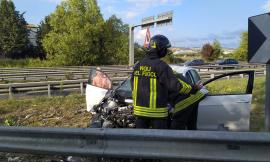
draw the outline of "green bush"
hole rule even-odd
[[[52,62],[47,60],[33,59],[0,59],[0,66],[1,68],[5,68],[22,67],[48,67],[55,66],[57,65]]]

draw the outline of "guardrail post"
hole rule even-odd
[[[52,85],[48,84],[48,97],[51,97],[51,86]]]
[[[231,76],[227,76],[227,80],[229,80]]]
[[[81,95],[85,94],[84,93],[83,81],[81,81],[80,84]]]
[[[13,97],[13,89],[11,85],[9,87],[9,99],[12,99]]]
[[[215,74],[211,74],[210,77],[211,79],[215,77]]]
[[[240,77],[243,78],[244,78],[244,74],[240,74]]]
[[[264,70],[264,75],[266,75],[266,70]]]

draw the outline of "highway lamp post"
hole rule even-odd
[[[170,11],[168,12],[162,13],[158,15],[156,19],[155,20],[155,16],[148,17],[143,19],[142,20],[141,24],[135,25],[131,25],[129,28],[129,66],[133,66],[134,64],[134,29],[137,27],[142,27],[142,29],[149,27],[154,27],[155,25],[160,26],[167,25],[172,23],[173,13],[174,12]]]

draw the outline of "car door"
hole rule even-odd
[[[241,71],[239,72],[234,72],[222,75],[209,80],[204,83],[204,86],[208,89],[209,93],[199,104],[198,111],[197,128],[200,130],[217,130],[240,131],[249,131],[250,113],[252,96],[252,92],[254,80],[254,71]],[[227,79],[229,78],[233,78],[233,76],[240,76],[244,78],[240,79]],[[226,81],[230,82],[230,80],[234,83],[226,84]],[[212,87],[207,85],[213,84]],[[241,84],[242,88],[238,88]]]

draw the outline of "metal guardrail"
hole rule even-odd
[[[53,79],[70,79],[68,78],[77,79],[86,79],[90,68],[96,68],[93,66],[73,66],[69,67],[57,67],[53,68],[49,67],[31,68],[0,68],[0,80],[4,81],[5,80],[35,80],[46,79],[44,80]],[[213,70],[218,72],[219,71],[225,69],[231,69],[252,68],[256,69],[260,68],[260,69],[264,68],[265,70],[265,65],[257,64],[241,64],[237,65],[212,65],[194,66],[193,68],[197,69],[199,72],[203,72]],[[102,70],[110,76],[114,76],[119,75],[123,76],[129,74],[127,73],[131,73],[132,70],[125,66],[100,66]]]
[[[0,80],[4,81],[5,80],[9,81],[12,80],[35,80],[46,79],[44,80],[53,79],[70,79],[68,78],[77,79],[85,79],[88,77],[89,69],[79,69],[77,70],[73,69],[65,70],[54,69],[56,70],[44,71],[32,71],[24,70],[16,71],[12,72],[12,71],[5,72],[1,72],[0,75]],[[126,76],[127,74],[132,72],[132,70],[126,69],[105,69],[103,70],[107,75],[112,76]]]
[[[117,158],[126,158],[131,159],[135,158],[150,159],[162,159],[166,161],[193,160],[229,161],[254,162],[270,162],[270,133],[233,132],[182,131],[170,130],[136,129],[96,129],[92,128],[82,129],[76,128],[72,129],[68,128],[37,128],[15,127],[0,127],[0,151],[4,152],[51,155],[91,156]]]
[[[259,68],[263,68],[267,67],[263,64],[241,64],[225,65],[214,65],[208,64],[210,65],[205,64],[207,65],[197,66],[191,66],[194,68],[199,70],[197,71],[203,71],[207,70],[208,71],[213,70],[217,70],[232,69],[249,69],[253,68],[254,69]]]
[[[8,96],[9,98],[13,98],[15,94],[21,94],[19,95],[28,94],[34,94],[43,93],[41,94],[47,93],[49,97],[50,96],[52,95],[52,92],[60,91],[71,92],[79,92],[84,95],[85,84],[87,81],[87,79],[81,79],[77,80],[70,80],[56,81],[34,82],[22,83],[18,83],[0,84],[0,97]],[[199,72],[200,75],[203,80],[205,80],[213,78],[216,76],[230,72],[234,72],[238,70],[227,70],[229,71],[208,72]],[[122,73],[122,77],[116,77],[112,77],[112,80],[115,84],[126,79],[131,71],[126,72]],[[255,71],[255,76],[264,76],[267,74],[266,73],[265,69],[259,69]],[[242,74],[234,76],[233,77],[243,78],[246,77]],[[114,76],[118,76],[116,71],[116,75],[112,75]],[[227,79],[232,79],[229,77],[227,77]]]
[[[29,93],[34,94],[43,93],[47,93],[49,97],[51,96],[53,91],[63,91],[70,92],[79,91],[83,96],[85,88],[85,87],[88,80],[86,79],[81,79],[79,80],[70,80],[56,81],[36,82],[20,83],[0,84],[0,96],[8,96],[10,99],[14,97],[15,94],[20,94]],[[113,83],[116,84],[120,81],[124,81],[127,77],[114,77],[116,78],[112,78]]]
[[[199,72],[201,78],[204,79],[211,79],[217,76],[228,73],[233,72],[242,71],[244,70],[223,70],[221,71],[215,71]],[[266,69],[254,69],[256,77],[257,76],[265,76],[266,74]],[[235,76],[233,77],[244,78],[244,75],[240,74],[241,75]],[[230,77],[227,78],[230,79]],[[253,69],[248,69],[251,70]]]

